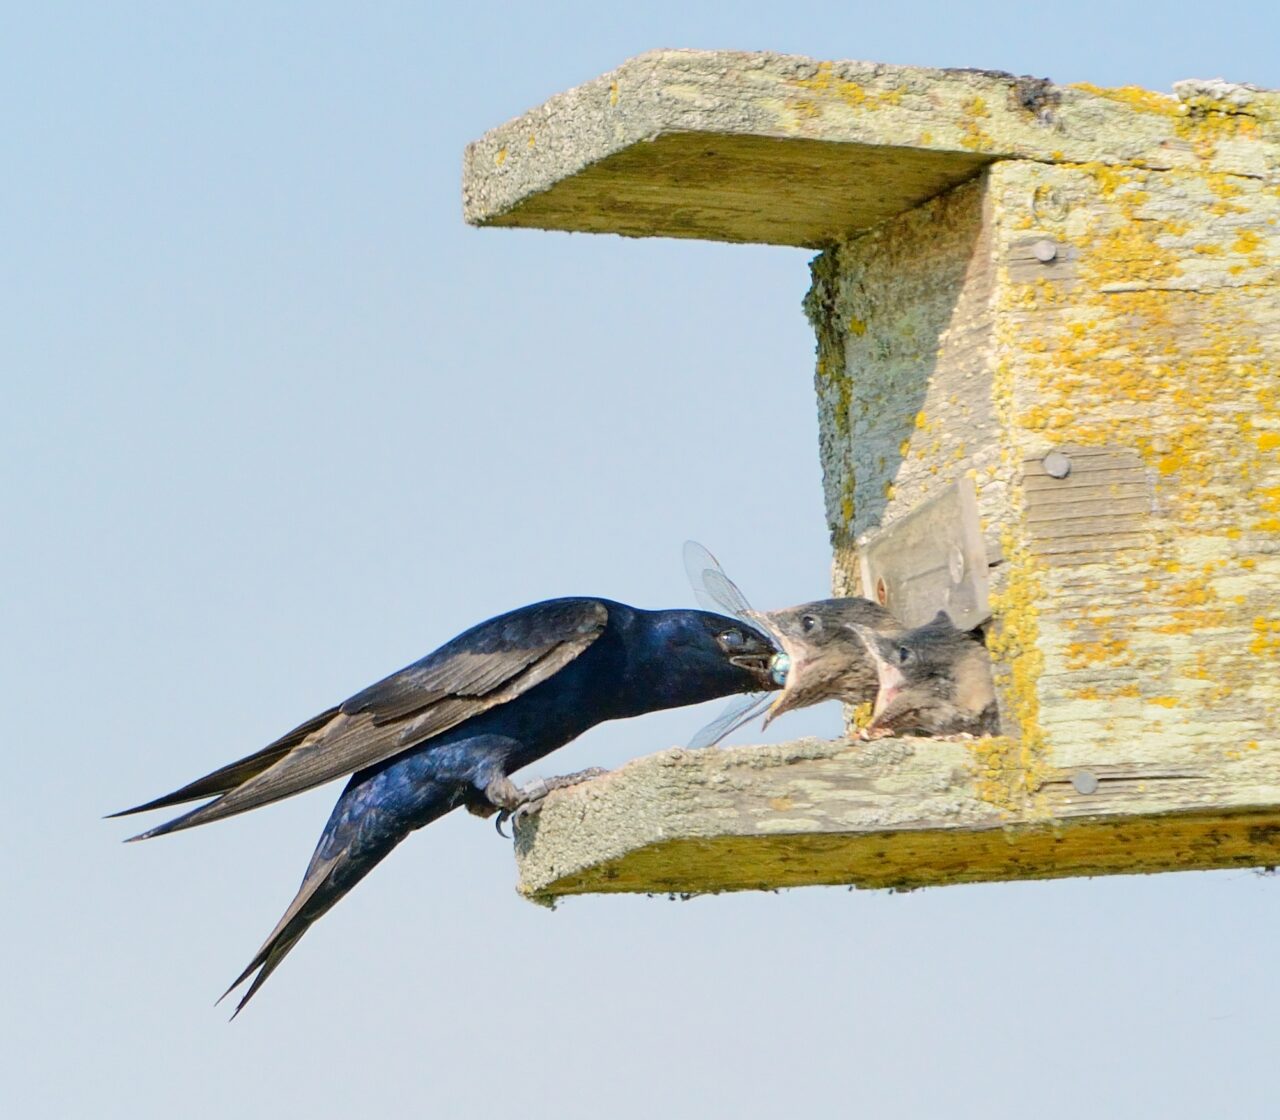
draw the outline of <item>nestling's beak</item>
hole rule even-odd
[[[799,692],[793,688],[786,687],[788,680],[794,679],[794,674],[799,672],[800,668],[786,652],[778,656],[786,659],[787,672],[783,674],[781,683],[783,690],[770,705],[765,714],[762,724],[762,728],[767,727],[774,719],[798,706],[796,702]]]
[[[906,683],[906,679],[899,669],[882,661],[878,663],[880,684],[868,729],[875,730],[879,719],[889,704],[900,692]]]
[[[866,728],[867,732],[877,730],[878,720],[892,700],[897,696],[907,683],[905,676],[899,668],[888,661],[879,647],[878,635],[860,625],[853,625],[851,628],[862,642],[877,669],[879,685],[870,720]]]

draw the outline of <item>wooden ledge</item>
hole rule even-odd
[[[1264,752],[1176,772],[1140,765],[1043,774],[1034,793],[1017,794],[1019,775],[993,775],[990,764],[1008,745],[1001,740],[958,742],[923,739],[896,739],[877,742],[803,740],[782,745],[697,751],[677,748],[640,759],[595,780],[551,794],[541,813],[520,824],[516,845],[520,891],[538,902],[583,892],[700,893],[827,884],[905,888],[949,883],[1280,864],[1280,777]]]
[[[1188,166],[1253,176],[1270,174],[1264,140],[1280,138],[1280,94],[1217,82],[1179,82],[1176,97],[1133,88],[1058,87],[1046,80],[986,71],[942,70],[859,62],[827,62],[769,53],[668,50],[646,53],[486,134],[467,148],[464,160],[464,215],[473,224],[823,247],[912,208],[1001,158],[1166,168]]]

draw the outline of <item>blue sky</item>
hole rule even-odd
[[[210,1004],[249,958],[291,897],[336,791],[326,790],[210,828],[124,848],[131,824],[98,819],[234,758],[496,611],[557,594],[603,594],[645,606],[691,605],[678,550],[686,536],[706,542],[762,608],[823,595],[828,568],[811,383],[813,340],[800,310],[810,254],[800,250],[465,228],[459,214],[461,148],[488,128],[647,49],[663,46],[769,49],[827,57],[989,68],[1156,90],[1193,75],[1280,86],[1280,10],[1271,4],[1190,5],[542,4],[475,4],[33,5],[0,13],[3,254],[0,347],[1,678],[7,703],[3,941],[8,962],[0,1064],[6,1113],[45,1116],[275,1115],[770,1116],[780,1114],[982,1117],[1274,1115],[1275,947],[1280,891],[1272,878],[1230,873],[978,886],[897,895],[828,889],[702,899],[586,898],[547,913],[516,898],[511,852],[484,821],[452,817],[413,837],[313,931],[234,1026]],[[620,761],[685,740],[716,707],[599,728],[545,763],[542,774]],[[778,736],[837,731],[837,707],[776,723]]]

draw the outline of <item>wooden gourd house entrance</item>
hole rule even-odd
[[[995,72],[948,71],[729,52],[665,51],[643,55],[485,135],[465,152],[465,216],[475,224],[806,246],[817,250],[806,307],[815,330],[824,481],[838,593],[877,594],[899,608],[935,609],[962,586],[984,585],[1005,735],[975,742],[899,739],[663,752],[556,795],[518,834],[521,889],[535,898],[604,891],[692,892],[827,883],[890,886],[1280,863],[1280,93],[1213,81],[1178,82],[1174,94],[1054,84]],[[906,603],[913,567],[925,564],[907,540],[911,514],[935,518],[935,539],[980,541],[921,602]]]

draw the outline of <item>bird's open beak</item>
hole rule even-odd
[[[872,731],[877,729],[880,718],[890,703],[906,685],[906,678],[899,668],[888,661],[880,649],[874,633],[855,624],[852,628],[862,642],[876,667],[878,676],[878,689],[870,720],[865,730]]]
[[[784,691],[778,697],[769,707],[766,711],[762,723],[762,729],[767,728],[773,720],[790,709],[791,705],[788,702],[788,696]]]
[[[772,676],[773,657],[780,651],[775,643],[764,634],[748,634],[746,644],[743,649],[729,658],[730,664],[746,670],[756,677],[762,690],[772,690],[778,687]]]
[[[806,650],[800,645],[787,639],[786,635],[779,635],[779,642],[788,661],[788,666],[783,689],[771,704],[765,714],[762,727],[768,727],[773,720],[796,707],[805,706],[801,700],[802,692],[796,685],[804,676],[809,664],[806,655]]]
[[[884,661],[879,659],[877,666],[879,673],[879,687],[868,728],[875,729],[879,719],[889,704],[899,693],[906,684],[906,679],[900,670]]]

